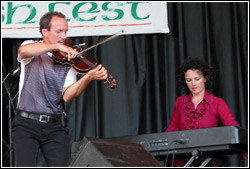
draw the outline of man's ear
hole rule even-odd
[[[48,30],[46,29],[42,29],[42,34],[45,38],[48,34]]]

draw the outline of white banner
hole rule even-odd
[[[158,33],[169,33],[167,14],[167,6],[166,2],[120,1],[115,2],[113,1],[109,2],[103,1],[43,1],[1,1],[2,22],[1,26],[2,38],[40,38],[42,37],[39,31],[39,22],[41,17],[48,11],[57,11],[61,12],[65,15],[68,22],[69,28],[67,35],[69,37],[111,35],[121,30],[124,30],[124,34],[135,34]]]

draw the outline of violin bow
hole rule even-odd
[[[123,30],[120,31],[111,36],[107,38],[102,41],[99,42],[94,45],[87,48],[78,53],[79,54],[80,54],[89,50],[93,48],[106,42],[119,36],[123,34],[122,33],[125,31]]]

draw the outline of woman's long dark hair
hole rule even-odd
[[[186,71],[192,69],[190,70],[196,69],[194,70],[199,70],[206,79],[205,87],[208,92],[212,93],[212,89],[214,85],[214,80],[215,76],[214,69],[207,63],[202,61],[198,58],[186,58],[183,65],[180,68],[177,78],[177,82],[181,89],[182,94],[186,95],[190,93],[190,91],[187,85],[186,86],[185,73]]]

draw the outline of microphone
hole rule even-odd
[[[20,67],[18,68],[17,69],[13,71],[12,75],[16,74],[20,69]]]
[[[3,78],[2,83],[5,83],[5,80],[10,76],[12,76],[16,74],[20,69],[20,67],[18,68],[17,69],[13,71],[8,73],[4,79]]]

